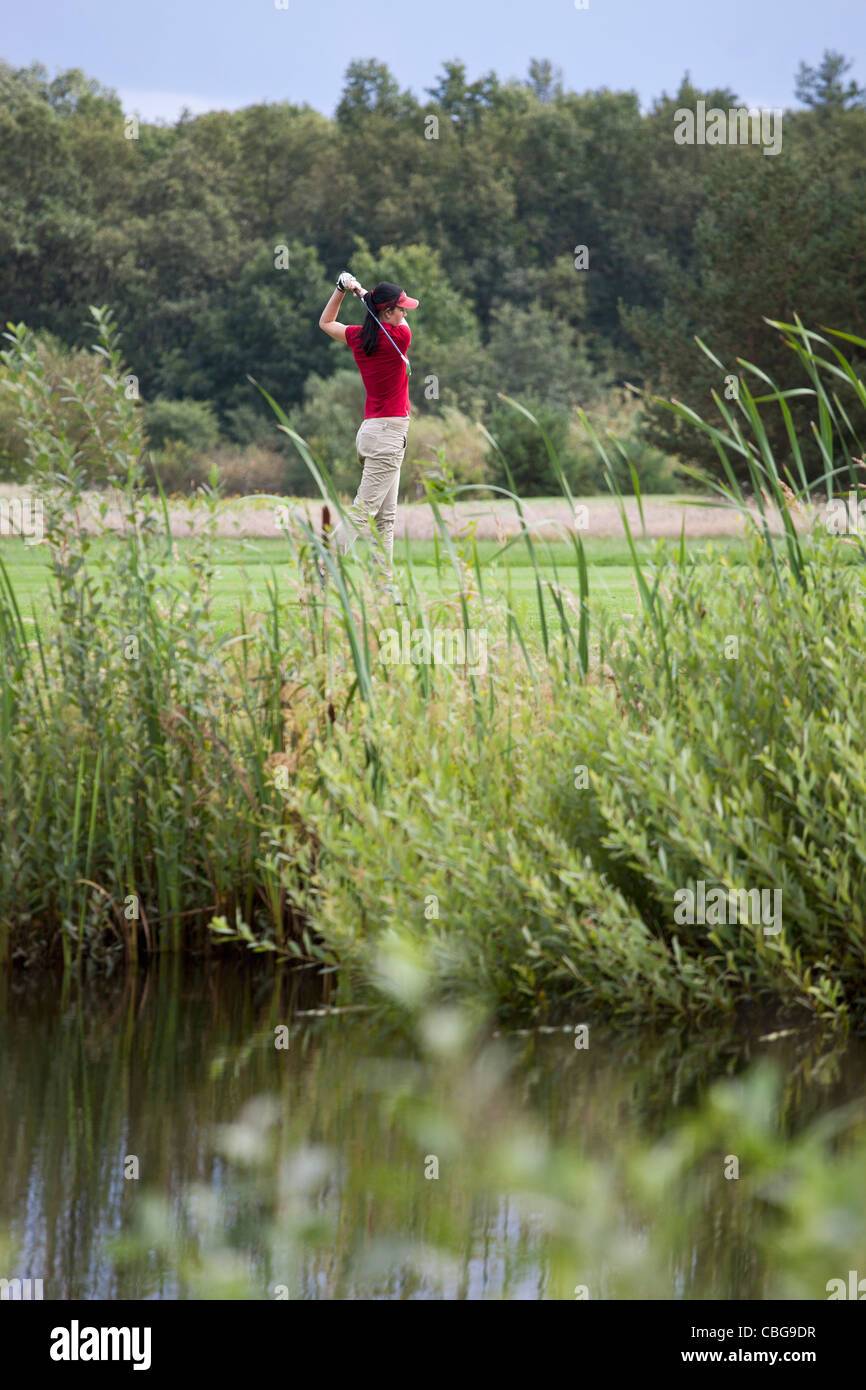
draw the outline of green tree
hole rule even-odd
[[[808,326],[826,325],[866,336],[866,270],[859,252],[866,234],[866,188],[859,174],[849,175],[850,162],[838,156],[840,133],[828,128],[824,139],[803,139],[792,126],[783,158],[764,158],[757,148],[737,149],[707,160],[704,176],[706,195],[694,232],[694,253],[688,268],[670,270],[662,309],[656,312],[634,307],[623,318],[642,348],[650,385],[663,396],[674,396],[703,414],[712,410],[711,390],[723,396],[734,388],[724,377],[739,375],[738,356],[761,366],[782,387],[804,386],[795,361],[763,319],[790,321],[796,311]],[[670,452],[714,470],[720,465],[712,443],[659,407],[649,409],[650,439]],[[768,436],[781,465],[789,460],[788,434],[777,406],[763,409]],[[809,421],[817,418],[815,399],[794,397],[789,407],[804,440],[810,437]],[[817,442],[803,452],[806,468],[814,478],[826,468]],[[698,335],[724,364],[722,372],[693,346]],[[842,113],[835,118],[847,125],[856,117],[857,126],[866,126],[859,113]],[[863,131],[851,131],[852,141],[862,137]]]
[[[336,119],[341,126],[355,127],[372,113],[398,119],[417,109],[417,103],[410,92],[400,90],[399,85],[386,64],[373,59],[355,61],[349,64],[346,72],[343,92],[336,110]]]
[[[802,67],[797,91],[805,107],[785,115],[785,156],[770,160],[758,150],[678,146],[673,139],[674,112],[701,99],[725,109],[738,101],[726,88],[700,92],[688,78],[643,113],[635,92],[566,92],[549,60],[532,59],[527,79],[502,82],[491,72],[470,83],[461,61],[446,62],[422,107],[376,59],[350,64],[336,120],[286,101],[180,119],[171,127],[141,122],[137,140],[127,139],[117,95],[77,69],[51,76],[37,64],[19,70],[0,62],[0,311],[1,318],[51,331],[68,348],[83,343],[89,303],[111,303],[123,328],[125,354],[145,396],[210,400],[224,429],[248,444],[265,429],[264,406],[246,378],[250,372],[289,406],[301,404],[307,379],[345,369],[345,357],[315,326],[336,274],[358,254],[371,260],[361,278],[398,278],[423,301],[414,320],[412,406],[433,415],[453,406],[475,420],[502,388],[567,406],[612,380],[659,388],[704,407],[713,372],[690,347],[699,332],[728,363],[737,352],[758,353],[764,343],[762,316],[800,315],[866,334],[866,297],[862,264],[866,107],[845,58],[829,52],[817,69]],[[677,429],[652,416],[662,447],[690,449]],[[273,253],[280,243],[291,248],[291,271],[276,272]],[[772,370],[788,381],[791,364],[774,360],[769,338]],[[585,246],[589,268],[577,270],[574,257]]]
[[[556,406],[589,405],[598,400],[603,384],[596,375],[579,336],[572,327],[558,319],[544,303],[537,301],[526,309],[516,309],[506,306],[495,311],[488,348],[493,389],[521,400],[526,395]]]
[[[220,432],[218,419],[210,402],[187,399],[183,400],[171,400],[158,397],[151,402],[145,403],[143,412],[145,432],[150,446],[157,451],[170,442],[180,443],[203,452],[212,448],[218,443]]]
[[[285,407],[301,401],[305,382],[311,373],[327,371],[329,341],[318,327],[318,318],[332,288],[313,248],[280,239],[276,244],[253,247],[234,284],[223,287],[221,295],[208,297],[194,316],[182,348],[166,349],[157,374],[163,394],[202,397],[206,394],[218,405],[222,419],[235,407],[259,396],[247,377],[252,376]]]
[[[816,67],[811,67],[801,61],[796,77],[795,94],[797,99],[811,109],[843,109],[866,105],[866,89],[852,80],[845,84],[842,79],[852,66],[853,61],[832,50],[825,50],[820,64]]]
[[[521,412],[505,402],[499,402],[490,413],[488,428],[499,448],[490,450],[488,457],[491,481],[502,486],[510,486],[503,458],[507,461],[516,490],[520,496],[547,495],[562,496],[562,489],[539,428]],[[542,400],[525,397],[521,402],[543,428],[573,491],[584,492],[597,490],[591,463],[587,460],[580,461],[569,447],[569,418],[567,412]]]
[[[529,64],[528,75],[526,84],[540,102],[545,103],[551,102],[563,94],[562,69],[554,66],[548,59],[531,59]]]
[[[490,107],[494,101],[499,87],[498,77],[491,71],[471,84],[467,81],[465,64],[456,59],[445,63],[439,80],[434,87],[426,89],[427,93],[445,115],[454,129],[462,135],[478,122],[484,110]]]

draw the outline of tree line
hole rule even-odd
[[[741,357],[760,364],[782,387],[804,384],[763,318],[823,324],[866,337],[866,98],[840,54],[826,53],[814,69],[802,63],[794,87],[802,108],[784,112],[781,151],[768,158],[760,144],[685,144],[674,140],[678,110],[739,108],[733,90],[697,90],[686,75],[675,95],[663,94],[644,112],[634,91],[568,92],[550,61],[532,60],[525,81],[502,81],[492,72],[471,83],[461,62],[447,62],[434,86],[419,100],[377,60],[352,62],[333,118],[288,102],[183,117],[171,126],[129,118],[115,93],[76,69],[50,78],[44,68],[0,66],[0,306],[4,322],[25,323],[61,355],[87,344],[90,304],[109,304],[122,326],[125,354],[140,388],[155,445],[222,441],[238,448],[273,444],[273,420],[248,376],[275,396],[336,468],[347,465],[362,398],[347,351],[321,335],[316,322],[338,271],[349,266],[365,283],[393,279],[422,301],[413,322],[411,397],[419,417],[444,425],[479,420],[508,437],[526,491],[547,489],[546,457],[499,398],[511,395],[540,412],[581,484],[580,457],[572,446],[576,405],[617,416],[625,384],[679,399],[705,415]],[[703,435],[652,404],[627,424],[650,483],[668,455],[711,466],[717,462]],[[5,433],[0,409],[0,457],[14,465],[14,422]],[[783,457],[787,439],[777,412],[767,428]],[[792,398],[793,414],[815,412],[807,399]],[[807,464],[814,474],[824,469],[817,446]],[[712,349],[718,364],[697,350],[696,335]],[[359,323],[362,309],[353,303],[344,317]]]

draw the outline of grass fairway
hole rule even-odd
[[[221,539],[215,543],[216,572],[214,582],[213,613],[221,627],[230,632],[238,623],[242,609],[248,621],[258,610],[268,610],[267,589],[275,581],[279,591],[295,577],[289,546],[283,539],[255,538]],[[522,626],[532,629],[539,625],[536,573],[524,541],[505,547],[494,541],[477,542],[478,561],[485,598],[509,603]],[[617,615],[636,611],[638,599],[626,541],[596,537],[585,542],[592,607],[597,614]],[[6,537],[0,545],[0,559],[5,565],[23,618],[37,615],[43,623],[49,619],[48,600],[49,575],[46,549]],[[410,564],[418,590],[427,598],[454,596],[458,586],[451,558],[437,540],[402,540],[395,548],[395,570],[401,587],[408,585]],[[541,579],[577,591],[577,575],[573,548],[569,544],[535,541],[536,558]],[[735,538],[693,541],[688,544],[689,553],[709,558],[723,554],[734,561],[744,544]],[[638,540],[635,548],[647,560],[662,546],[673,549],[674,541]],[[181,567],[190,542],[181,537],[173,542],[176,561]],[[118,537],[93,541],[94,553],[123,543]],[[545,589],[546,611],[551,621],[556,619],[555,605]]]

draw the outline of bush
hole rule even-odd
[[[226,448],[218,450],[209,457],[218,467],[224,491],[227,495],[246,496],[259,493],[285,495],[291,493],[292,464],[287,455],[276,449],[251,444],[242,450],[231,451]]]
[[[262,493],[284,495],[291,493],[292,469],[290,460],[281,452],[251,444],[240,450],[224,445],[203,453],[179,441],[171,441],[163,448],[145,459],[146,480],[155,488],[157,476],[164,491],[169,494],[185,493],[209,482],[215,468],[224,493],[230,496],[246,496]]]
[[[354,367],[348,370],[338,370],[329,377],[311,376],[306,382],[304,403],[289,416],[291,425],[306,441],[314,457],[324,464],[339,492],[354,494],[360,475],[354,439],[364,416],[365,391],[359,374]],[[304,461],[293,448],[288,474],[289,490],[296,495],[316,495],[317,489]]]
[[[633,1020],[660,1017],[715,1019],[749,1000],[844,1024],[863,1015],[866,962],[862,864],[866,856],[866,755],[858,744],[861,665],[866,644],[866,608],[851,600],[861,578],[840,545],[818,540],[811,551],[815,587],[778,586],[765,541],[755,539],[744,562],[718,579],[715,564],[670,558],[658,563],[664,628],[645,615],[607,648],[606,670],[587,687],[558,683],[514,703],[511,723],[490,721],[478,762],[431,756],[431,748],[449,747],[472,704],[472,688],[457,678],[439,699],[424,698],[418,681],[378,691],[377,766],[381,798],[370,784],[369,747],[350,730],[322,755],[298,805],[320,867],[309,905],[313,921],[343,966],[344,978],[377,985],[377,952],[399,934],[429,958],[437,991],[505,1016],[556,1014],[570,1001]],[[677,923],[678,895],[703,881],[709,889],[760,894],[761,920]],[[489,649],[491,688],[502,690],[507,654]],[[417,907],[431,895],[441,906],[441,921],[427,921]],[[739,659],[727,659],[725,643],[739,633]],[[395,827],[382,856],[382,823]]]
[[[423,479],[428,472],[446,462],[455,484],[479,484],[489,480],[490,471],[487,459],[488,445],[477,424],[459,410],[447,406],[439,413],[420,412],[413,414],[410,426],[406,456],[401,477],[401,490],[409,499],[423,495]]]
[[[143,462],[145,481],[156,490],[156,480],[167,494],[184,493],[199,487],[208,480],[210,462],[206,456],[185,442],[170,439],[159,451],[146,453]]]
[[[220,437],[219,423],[212,406],[207,402],[190,399],[172,400],[158,397],[153,401],[144,405],[144,425],[150,449],[160,452],[168,443],[186,445],[191,450],[203,453],[215,447]]]
[[[507,460],[517,492],[524,496],[561,495],[562,488],[537,425],[512,405],[503,402],[494,406],[486,425],[499,446],[499,450],[491,449],[487,455],[491,481],[508,488],[510,482],[501,455]],[[569,446],[569,415],[565,410],[533,398],[521,398],[519,403],[527,408],[545,431],[573,492],[580,494],[599,490],[598,468],[590,461]]]
[[[694,485],[676,474],[676,460],[649,442],[642,406],[631,394],[612,390],[598,405],[586,412],[596,434],[609,444],[607,451],[618,487],[625,493],[632,493],[634,489],[630,471],[624,458],[609,436],[617,438],[635,470],[642,493],[672,493],[681,492]],[[581,464],[597,481],[597,491],[607,491],[607,485],[603,470],[598,461],[595,448],[582,421],[576,413],[570,418],[569,445]]]
[[[89,418],[70,386],[74,382],[97,407],[108,406],[112,393],[102,377],[103,365],[98,357],[84,349],[70,350],[51,334],[30,332],[27,339],[44,375],[45,392],[43,402],[45,428],[67,438],[73,451],[78,451],[85,474],[98,474],[102,462]],[[27,475],[27,433],[20,422],[21,410],[19,401],[9,388],[12,378],[8,364],[0,362],[0,479],[21,480]]]

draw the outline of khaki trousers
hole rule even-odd
[[[369,532],[371,522],[375,522],[382,554],[376,555],[379,564],[383,562],[390,578],[393,558],[393,541],[401,467],[406,449],[409,419],[400,417],[377,417],[364,420],[356,435],[356,450],[363,469],[361,481],[352,506],[348,510],[348,519],[336,528],[333,539],[338,551],[345,555],[357,538],[359,530]]]

